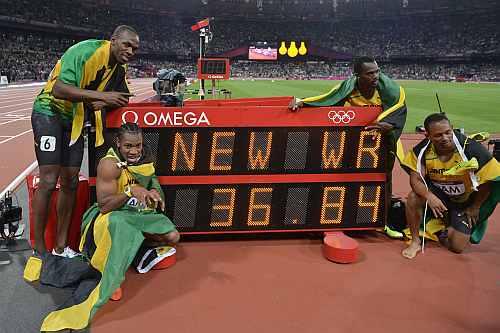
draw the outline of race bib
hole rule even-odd
[[[42,136],[40,140],[40,142],[39,146],[41,151],[53,152],[56,148],[56,138],[53,136]]]
[[[446,194],[450,197],[463,195],[465,192],[465,184],[461,183],[443,183],[433,182],[434,185],[439,188]]]

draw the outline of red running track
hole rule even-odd
[[[33,145],[33,136],[30,119],[34,98],[39,93],[43,86],[40,85],[36,86],[9,87],[0,89],[0,183],[0,192],[18,176],[23,171],[36,160]],[[135,95],[130,101],[137,102],[150,97],[154,95],[151,79],[138,79],[131,81],[131,90]]]
[[[491,217],[488,233],[481,244],[472,246],[461,255],[454,254],[429,241],[427,251],[411,261],[401,257],[404,242],[391,240],[379,233],[360,233],[355,235],[360,244],[361,257],[358,263],[347,265],[333,264],[322,257],[320,239],[266,240],[219,242],[182,242],[178,248],[178,264],[169,269],[141,275],[129,271],[123,284],[124,296],[120,302],[108,302],[92,321],[92,332],[149,332],[170,331],[181,332],[296,333],[363,332],[380,333],[404,331],[410,333],[424,332],[437,333],[500,332],[500,246],[499,209]],[[34,97],[41,87],[0,89],[0,189],[2,189],[35,160],[30,120],[31,107]],[[409,189],[408,178],[397,165],[393,177],[394,193],[404,197]],[[131,82],[137,101],[153,95],[150,79]],[[422,138],[416,135],[403,135],[405,148],[412,146]]]

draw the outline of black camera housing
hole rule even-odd
[[[22,207],[12,206],[12,198],[8,193],[3,200],[0,200],[0,236],[5,239],[9,239],[13,237],[17,231],[19,226],[19,222],[22,218]],[[8,225],[8,234],[5,233],[5,225]]]
[[[493,145],[493,151],[492,153],[495,158],[499,161],[500,161],[500,139],[492,139],[488,141],[488,146]]]

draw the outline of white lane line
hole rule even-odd
[[[139,93],[137,92],[142,93],[144,91],[154,91],[148,87],[145,88],[139,89],[132,89],[132,93]]]
[[[27,118],[23,118],[11,120],[4,122],[0,123],[0,127],[2,125],[4,125],[15,122],[20,121],[26,120],[30,120],[31,117],[25,117]]]
[[[2,89],[7,89],[5,90],[14,89],[20,89],[31,88],[44,85],[47,83],[44,81],[39,81],[35,82],[22,84],[11,84],[5,87],[2,87]]]
[[[154,94],[156,93],[151,91],[147,91],[139,94],[136,94],[134,97],[145,95],[150,94]]]
[[[34,96],[27,97],[24,93],[23,95],[18,95],[21,97],[4,98],[6,99],[0,98],[0,104],[3,104],[12,103],[12,101],[29,101],[33,102],[35,99],[36,95]]]
[[[28,130],[16,135],[2,141],[0,141],[0,144],[3,144],[8,142],[16,138],[26,134],[32,132],[32,129],[30,129]]]
[[[150,82],[144,82],[139,83],[140,86],[142,83],[143,87],[135,89],[131,89],[135,92],[140,92],[136,95],[138,96],[142,96],[148,94],[154,95],[154,91],[152,89],[149,85],[150,85],[152,81]],[[13,113],[18,113],[24,111],[30,111],[29,114],[26,114],[27,117],[31,115],[32,108],[31,107],[29,108],[25,108],[12,110],[4,112],[0,112],[0,116],[9,116]],[[23,103],[18,103],[14,104],[11,106],[0,106],[0,108],[15,108],[20,105],[28,104],[32,104],[33,102],[32,100],[31,102]],[[144,85],[148,84],[148,86]]]
[[[21,114],[23,115],[17,114],[8,114],[0,116],[0,118],[11,119],[16,119],[25,117],[28,115]]]
[[[148,98],[151,97],[155,96],[155,94],[153,93],[142,93],[144,94],[139,94],[135,96],[135,98],[130,102],[135,103],[142,102],[143,100]],[[139,96],[145,96],[143,97],[137,97]]]
[[[3,198],[7,192],[8,191],[12,191],[16,190],[19,185],[24,182],[27,175],[28,175],[35,170],[38,165],[37,161],[35,161],[29,166],[20,174],[9,184],[5,187],[0,194],[0,197]]]
[[[0,112],[0,116],[2,116],[14,113],[16,112],[27,111],[29,110],[30,111],[33,109],[31,108],[25,108],[21,109],[13,110],[5,112]],[[30,113],[31,115],[31,112]]]
[[[16,106],[28,104],[33,104],[33,101],[29,102],[21,103],[17,103],[9,105],[4,106],[0,106],[0,109],[5,108],[13,108],[11,107]]]
[[[40,90],[31,90],[29,91],[0,91],[0,99],[10,99],[14,97],[21,97],[26,98],[30,96],[35,96],[39,94]]]

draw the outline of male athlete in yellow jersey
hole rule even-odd
[[[110,40],[85,40],[74,45],[68,49],[54,67],[46,85],[35,100],[31,119],[34,136],[35,150],[40,172],[40,183],[33,200],[35,241],[35,251],[41,254],[46,252],[44,236],[50,198],[58,180],[60,184],[60,191],[57,204],[57,214],[58,218],[57,237],[53,254],[72,257],[77,254],[67,246],[67,233],[75,200],[75,194],[78,181],[78,174],[83,156],[83,144],[82,131],[85,112],[96,111],[96,126],[100,136],[102,128],[102,121],[99,110],[105,107],[114,108],[125,106],[128,102],[130,95],[125,76],[128,63],[139,48],[139,38],[137,32],[131,27],[123,25],[115,29]]]
[[[403,158],[402,146],[398,140],[405,125],[407,110],[405,102],[405,94],[404,89],[391,79],[382,73],[374,58],[366,56],[361,56],[354,61],[353,69],[354,75],[344,81],[325,94],[301,99],[293,98],[289,105],[290,109],[294,111],[306,106],[354,106],[358,107],[371,106],[378,106],[382,107],[382,112],[374,122],[364,129],[379,132],[385,136],[390,153],[387,164],[388,190],[387,202],[390,202],[392,170],[396,156]],[[403,234],[386,226],[384,231],[391,237],[402,238]]]
[[[367,127],[367,129],[381,131],[383,135],[395,130],[395,135],[398,139],[405,124],[406,116],[405,94],[403,88],[396,83],[381,72],[377,63],[373,57],[363,56],[358,58],[354,61],[353,68],[354,75],[335,87],[327,93],[322,95],[300,99],[295,97],[288,107],[294,111],[304,106],[381,106],[383,111],[379,118],[374,123]]]
[[[459,131],[454,131],[446,115],[440,113],[429,115],[424,122],[427,137],[413,148],[402,162],[403,167],[410,173],[410,183],[412,190],[409,194],[406,204],[406,219],[411,231],[412,242],[402,252],[403,256],[409,259],[414,258],[421,249],[421,242],[419,238],[419,228],[424,217],[424,208],[427,207],[427,217],[433,216],[444,221],[441,231],[428,229],[427,233],[439,232],[438,236],[441,243],[451,251],[461,253],[470,242],[479,243],[486,230],[487,219],[493,212],[497,203],[500,199],[500,163],[479,143],[463,135]]]
[[[87,210],[82,219],[82,235],[79,249],[84,256],[80,259],[69,259],[52,256],[44,256],[40,283],[58,286],[79,285],[74,290],[72,297],[45,318],[40,330],[44,332],[60,332],[64,330],[79,330],[87,327],[98,310],[114,295],[113,299],[119,299],[122,292],[120,286],[130,265],[134,266],[139,273],[145,273],[175,250],[171,247],[179,241],[180,236],[171,220],[163,214],[165,197],[155,172],[153,158],[148,147],[144,145],[142,131],[136,123],[125,123],[118,130],[114,145],[99,162],[97,167],[96,188],[97,202]],[[84,263],[84,269],[78,267],[78,263]],[[49,270],[57,264],[57,270]]]

